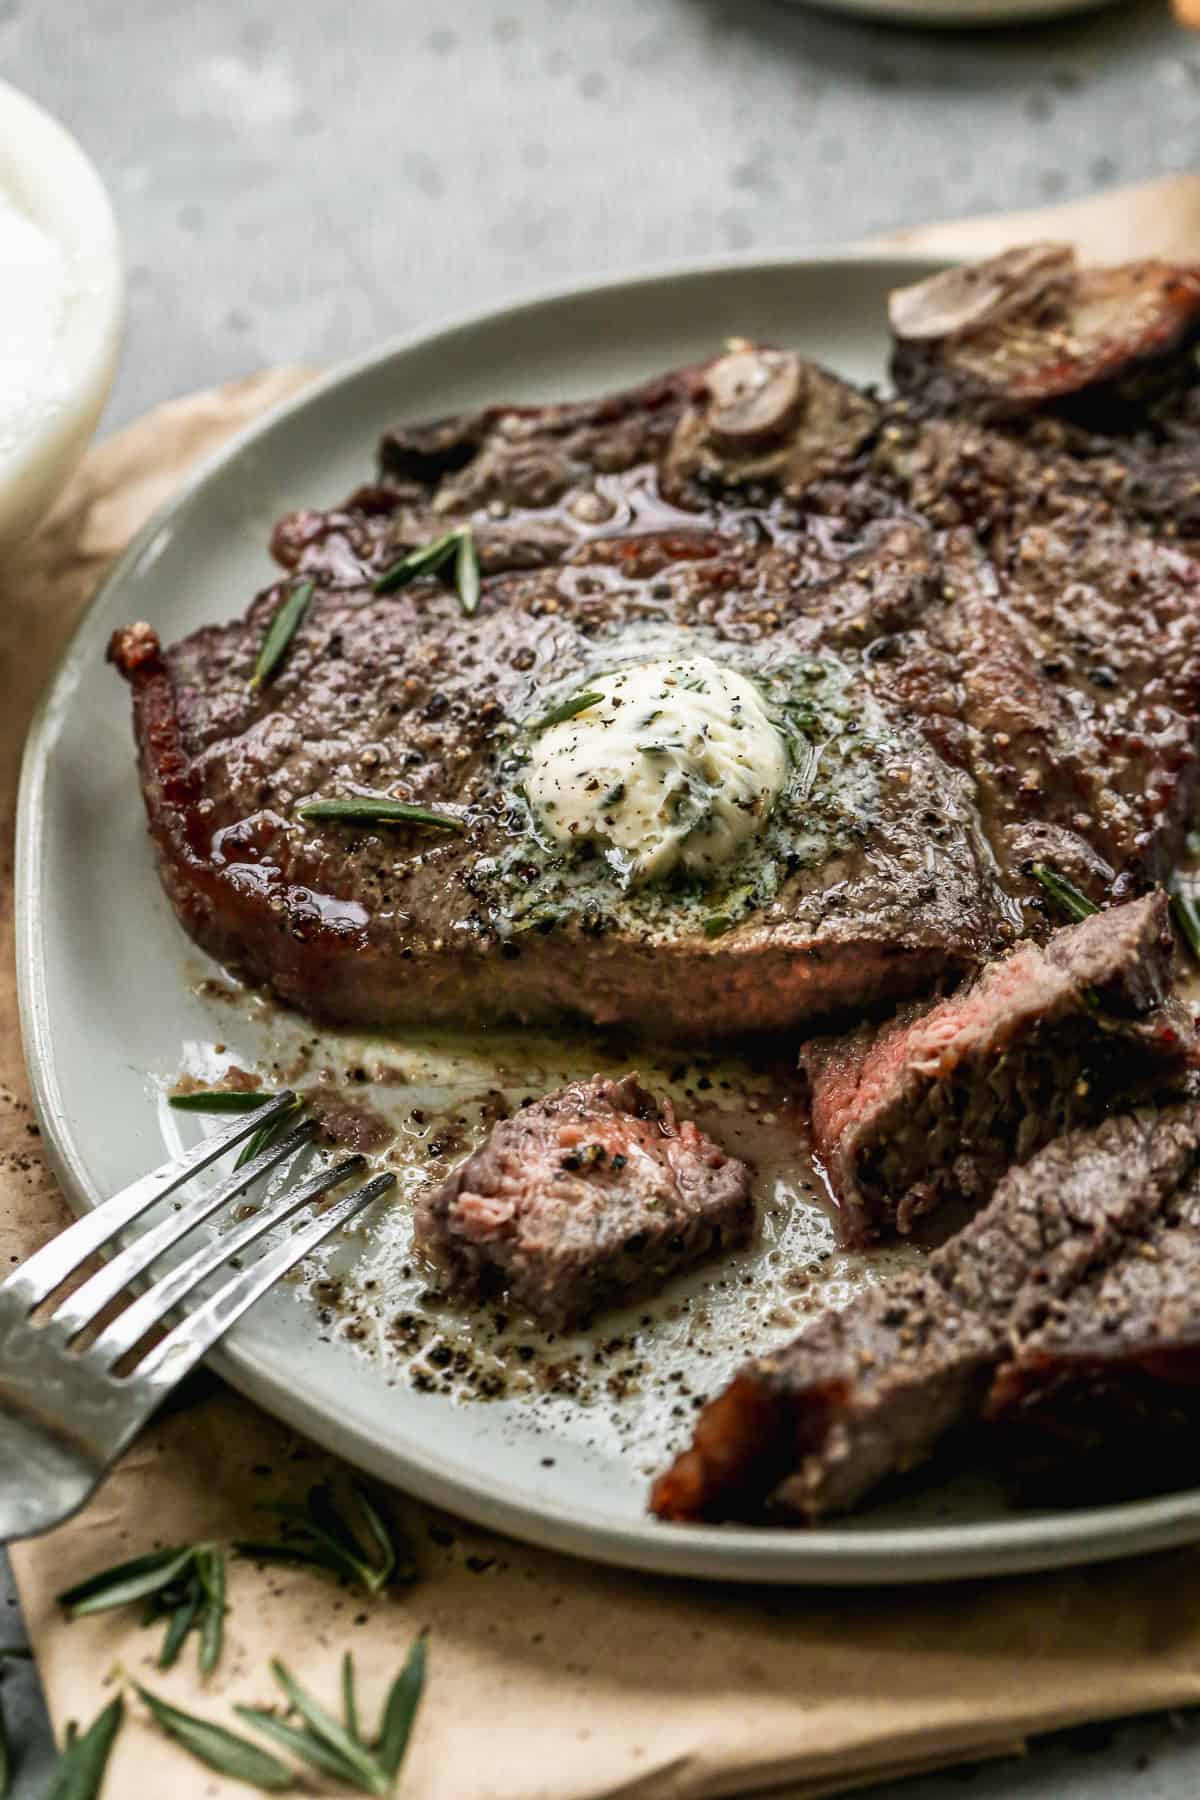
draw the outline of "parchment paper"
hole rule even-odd
[[[370,1602],[317,1574],[232,1563],[226,1655],[205,1690],[188,1653],[169,1678],[152,1669],[158,1640],[125,1612],[65,1626],[53,1603],[60,1588],[117,1560],[170,1543],[262,1534],[256,1501],[303,1493],[330,1461],[205,1376],[135,1448],[90,1506],[65,1528],[13,1551],[19,1586],[56,1726],[91,1719],[111,1692],[118,1665],[184,1706],[230,1723],[231,1702],[272,1703],[268,1658],[281,1653],[303,1681],[334,1702],[341,1651],[354,1649],[368,1709],[377,1703],[418,1628],[431,1628],[430,1679],[401,1789],[412,1800],[686,1800],[739,1794],[815,1800],[883,1777],[1018,1748],[1025,1735],[1082,1720],[1200,1701],[1200,1552],[1032,1578],[890,1591],[741,1590],[625,1575],[518,1546],[401,1500],[398,1505],[417,1549],[418,1581]],[[93,450],[39,536],[0,571],[0,1268],[21,1259],[65,1221],[65,1209],[41,1155],[19,1045],[12,954],[12,820],[20,746],[33,707],[73,622],[109,561],[198,460],[309,377],[281,369],[165,406]],[[980,253],[1032,235],[1075,238],[1098,260],[1156,253],[1200,256],[1200,177],[1181,177],[1034,215],[931,227],[887,240],[907,248]],[[248,1790],[211,1775],[144,1725],[133,1709],[110,1764],[106,1800],[230,1800]]]

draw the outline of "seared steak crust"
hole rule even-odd
[[[582,1323],[601,1307],[655,1290],[676,1273],[714,1251],[747,1243],[755,1223],[748,1170],[689,1122],[678,1123],[669,1100],[657,1100],[630,1075],[617,1082],[597,1076],[549,1095],[497,1124],[488,1139],[443,1185],[422,1195],[416,1213],[416,1242],[443,1265],[452,1292],[472,1299],[504,1298],[557,1329]]]
[[[1043,947],[1027,943],[985,969],[977,981],[930,1009],[907,1009],[880,1031],[864,1025],[845,1038],[811,1040],[800,1057],[810,1082],[814,1147],[842,1210],[843,1231],[851,1242],[865,1243],[896,1228],[906,1233],[915,1219],[950,1198],[982,1204],[1012,1161],[1022,1162],[1061,1131],[1101,1118],[1118,1096],[1127,1104],[1200,1060],[1200,1048],[1189,1011],[1169,997],[1173,944],[1166,897],[1162,892],[1100,913],[1055,933]]]
[[[841,1312],[822,1316],[787,1349],[750,1363],[701,1413],[691,1445],[654,1485],[651,1505],[661,1517],[675,1520],[778,1517],[781,1522],[808,1522],[853,1506],[884,1478],[924,1461],[947,1432],[979,1418],[996,1368],[1044,1322],[1056,1298],[1069,1296],[1095,1270],[1138,1248],[1179,1187],[1193,1178],[1200,1158],[1200,1109],[1188,1105],[1109,1119],[1092,1132],[1071,1132],[1004,1177],[987,1208],[917,1270],[860,1295]]]
[[[1111,516],[1093,546],[1086,509],[1002,539],[996,517],[1017,518],[1028,485],[1010,458],[1034,453],[1005,443],[987,518],[947,473],[939,512],[930,471],[953,459],[930,446],[954,425],[892,426],[877,403],[793,355],[743,349],[607,401],[532,410],[499,409],[388,435],[377,482],[331,513],[294,515],[277,530],[275,550],[293,575],[258,597],[245,620],[205,629],[166,651],[142,627],[114,639],[113,658],[131,680],[144,790],[164,881],[184,926],[211,953],[313,1014],[357,1023],[577,1016],[685,1038],[770,1030],[955,980],[1024,934],[1044,935],[1051,923],[1029,864],[1047,860],[1097,900],[1137,893],[1175,860],[1195,779],[1200,656],[1197,564]],[[743,863],[699,893],[670,887],[629,894],[542,845],[520,794],[519,749],[531,723],[598,671],[668,649],[716,657],[758,682],[814,773],[804,802],[779,807]],[[474,618],[436,577],[378,596],[370,582],[406,549],[469,522],[487,579]],[[302,823],[305,801],[366,792],[454,812],[460,833]],[[279,671],[261,692],[248,682],[268,622],[297,576],[315,581],[314,602]]]

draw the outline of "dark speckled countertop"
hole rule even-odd
[[[1060,24],[966,35],[869,25],[772,0],[484,0],[450,8],[436,0],[301,0],[285,10],[264,0],[155,0],[153,7],[120,0],[0,0],[0,71],[59,115],[91,151],[115,199],[129,259],[127,350],[108,419],[115,426],[160,400],[275,361],[330,362],[393,334],[534,286],[724,250],[813,246],[939,217],[1052,201],[1200,163],[1200,43],[1171,24],[1164,0],[1116,6]],[[874,1790],[875,1799],[1183,1800],[1200,1792],[1200,1725],[1180,1718],[1067,1736],[1021,1761]],[[33,1676],[13,1666],[2,1684],[13,1738],[23,1753],[13,1800],[38,1800],[50,1752]],[[0,1645],[20,1636],[15,1601],[0,1574]]]

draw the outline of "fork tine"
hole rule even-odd
[[[132,1384],[153,1403],[164,1397],[228,1330],[271,1286],[325,1238],[395,1183],[396,1177],[389,1172],[380,1173],[263,1256],[251,1268],[233,1279],[157,1344],[129,1378]]]
[[[138,1236],[134,1243],[113,1258],[56,1309],[49,1324],[67,1340],[76,1334],[162,1254],[299,1148],[317,1129],[314,1121],[305,1121],[279,1143],[266,1150],[178,1212]]]
[[[225,1152],[294,1106],[296,1095],[286,1089],[262,1107],[242,1115],[195,1146],[129,1186],[75,1222],[34,1255],[0,1286],[0,1294],[11,1294],[25,1301],[29,1309],[39,1304],[73,1273],[75,1269],[134,1219],[220,1157]]]
[[[354,1155],[336,1167],[317,1171],[295,1188],[287,1190],[236,1229],[203,1246],[160,1279],[103,1331],[85,1354],[109,1366],[129,1351],[204,1279],[233,1258],[281,1220],[346,1179],[366,1164],[363,1155]]]

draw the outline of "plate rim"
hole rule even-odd
[[[677,1577],[807,1585],[887,1585],[1033,1572],[1168,1548],[1200,1538],[1200,1488],[1107,1506],[950,1525],[794,1529],[662,1524],[646,1515],[628,1523],[576,1506],[570,1516],[506,1483],[486,1490],[469,1486],[425,1443],[386,1449],[355,1422],[314,1409],[270,1365],[271,1359],[238,1346],[236,1332],[206,1360],[232,1387],[292,1428],[379,1478],[485,1528],[584,1560]],[[38,900],[37,855],[44,820],[52,726],[74,683],[77,649],[94,615],[137,569],[168,522],[198,501],[207,485],[259,438],[373,368],[518,314],[628,288],[647,288],[753,270],[805,274],[839,265],[943,268],[952,258],[888,247],[845,245],[808,253],[753,251],[672,262],[615,275],[584,277],[490,303],[393,338],[337,365],[247,424],[200,464],[146,522],[112,566],[79,615],[30,722],[18,786],[14,895],[18,1010],[32,1094],[48,1160],[74,1213],[81,1213],[100,1201],[79,1158],[57,1078],[44,983],[43,919]]]

